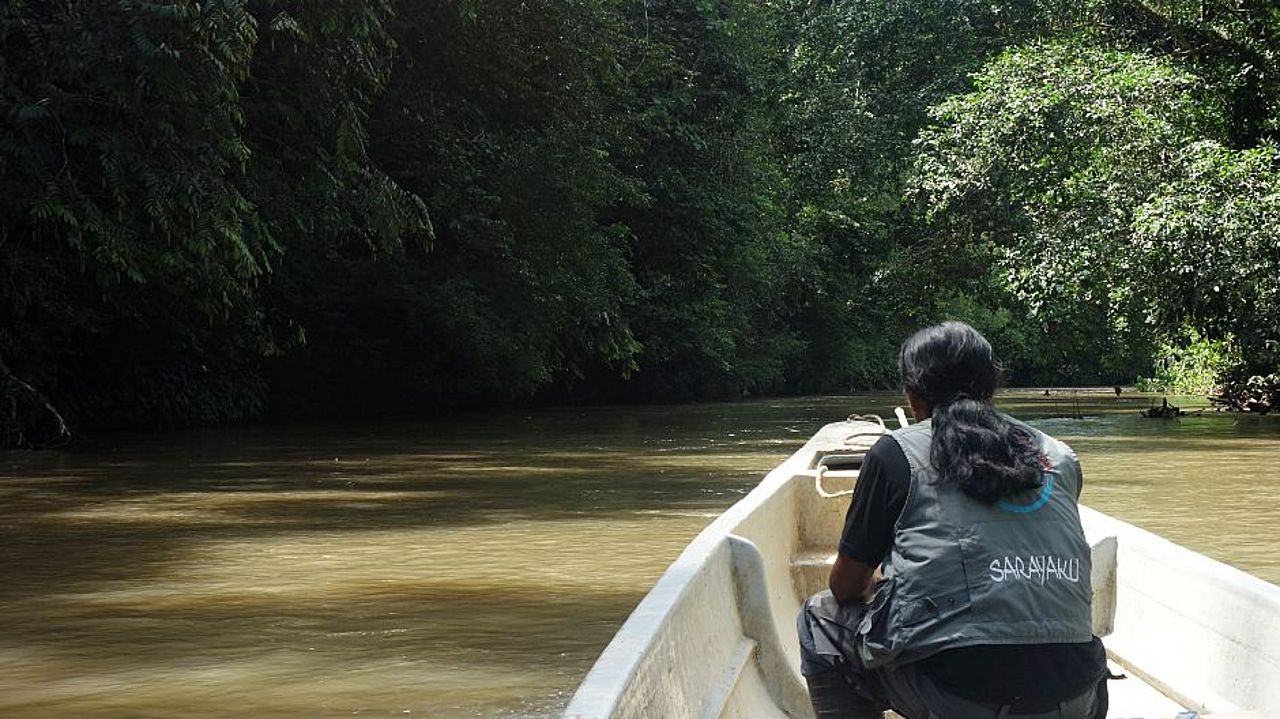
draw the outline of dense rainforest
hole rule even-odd
[[[965,318],[993,338],[1013,384],[1154,382],[1175,389],[1227,388],[1275,404],[1280,363],[1280,8],[1274,0],[461,0],[215,0],[56,2],[10,0],[0,10],[0,309],[0,380],[40,390],[76,426],[173,426],[284,418],[431,413],[463,405],[517,401],[628,401],[821,392],[892,386],[897,345],[908,330],[941,318]],[[30,403],[10,389],[0,409],[14,416]]]

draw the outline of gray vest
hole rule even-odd
[[[1091,640],[1090,549],[1082,530],[1076,502],[1082,485],[1079,464],[1069,446],[1027,426],[1039,443],[1045,466],[1043,488],[987,506],[968,497],[953,484],[941,482],[929,459],[932,424],[929,420],[891,433],[904,452],[911,469],[910,487],[890,553],[883,565],[884,580],[877,584],[871,606],[859,625],[857,649],[867,667],[900,665],[923,659],[939,651],[973,645],[1083,642]]]

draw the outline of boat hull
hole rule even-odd
[[[842,421],[825,426],[805,446],[768,474],[758,487],[704,529],[667,570],[605,650],[572,699],[564,716],[569,719],[621,719],[649,717],[701,719],[812,717],[799,667],[795,620],[804,598],[824,587],[848,501],[821,496],[840,484],[851,485],[857,471],[823,471],[824,456],[864,450],[880,431],[876,424]],[[1174,717],[1183,707],[1204,715],[1280,717],[1280,589],[1101,513],[1081,507],[1082,521],[1093,549],[1094,625],[1115,663],[1134,678],[1113,684],[1112,717]]]

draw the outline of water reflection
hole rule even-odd
[[[690,538],[824,423],[853,412],[889,411],[898,400],[888,394],[689,406],[538,410],[409,425],[299,427],[102,438],[68,452],[7,455],[0,470],[0,680],[0,715],[28,717],[271,716],[553,716],[634,604]],[[1145,420],[1136,415],[1151,399],[1062,393],[1056,396],[1009,395],[1004,406],[1074,444],[1086,469],[1085,502],[1277,582],[1280,507],[1261,488],[1279,479],[1280,424],[1273,419],[1203,414],[1174,421]]]

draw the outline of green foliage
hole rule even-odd
[[[934,315],[949,320],[959,320],[969,323],[983,334],[999,352],[997,359],[1006,370],[1006,380],[1034,382],[1024,377],[1019,377],[1015,372],[1021,371],[1025,375],[1028,367],[1038,367],[1041,360],[1039,354],[1043,345],[1025,323],[1019,321],[1020,316],[1016,309],[999,303],[991,297],[982,298],[952,289],[942,293],[938,298]]]
[[[897,343],[914,327],[952,316],[969,320],[993,338],[1014,382],[1127,382],[1174,346],[1188,346],[1169,381],[1216,370],[1240,388],[1280,368],[1280,149],[1280,66],[1275,39],[1280,17],[1267,2],[1089,0],[816,3],[785,0],[537,0],[533,2],[392,0],[42,3],[18,0],[0,11],[0,353],[75,418],[116,425],[206,423],[364,411],[416,413],[458,404],[531,398],[640,399],[845,390],[894,384]]]
[[[1212,141],[1202,141],[1189,146],[1176,158],[1180,176],[1161,188],[1161,192],[1137,210],[1132,240],[1137,261],[1157,270],[1143,280],[1152,316],[1164,326],[1186,321],[1212,337],[1235,337],[1242,362],[1253,371],[1268,372],[1280,365],[1280,230],[1280,149],[1268,145],[1246,150],[1232,150]]]
[[[795,248],[783,238],[779,208],[771,200],[781,182],[776,156],[769,144],[772,133],[771,80],[776,74],[768,16],[755,4],[664,0],[633,7],[626,18],[633,38],[621,58],[626,89],[622,115],[633,120],[619,140],[614,164],[634,178],[639,195],[614,210],[633,236],[632,264],[639,289],[627,306],[642,348],[631,392],[689,397],[767,390],[781,386],[785,364],[803,345],[783,320],[781,297],[785,272],[793,265]]]
[[[1280,205],[1275,148],[1233,150],[1224,146],[1227,124],[1222,106],[1203,80],[1168,59],[1068,40],[1016,49],[994,61],[975,77],[975,92],[951,98],[934,111],[938,124],[920,136],[917,187],[939,251],[947,254],[986,246],[1010,293],[1057,339],[1052,364],[1103,379],[1132,372],[1150,352],[1154,341],[1189,324],[1212,338],[1236,337],[1245,359],[1265,350],[1275,338],[1277,235],[1272,220]],[[1077,357],[1100,362],[1094,369],[1073,362]]]
[[[1036,374],[1054,382],[1073,377],[1109,382],[1130,372],[1146,358],[1158,318],[1151,314],[1150,289],[1165,269],[1134,251],[1134,216],[1178,174],[1177,157],[1182,147],[1221,125],[1197,78],[1156,57],[1063,41],[1012,50],[994,61],[975,77],[975,92],[952,97],[933,111],[938,124],[923,132],[918,143],[915,189],[930,225],[935,251],[944,255],[979,251],[991,260],[994,275],[1026,313],[1026,320],[1054,339],[1041,353]]]
[[[261,224],[241,184],[249,157],[238,98],[257,36],[256,22],[239,2],[165,4],[126,2],[81,4],[7,3],[0,12],[0,45],[3,49],[0,140],[0,345],[33,381],[83,414],[115,414],[118,419],[166,422],[192,415],[222,420],[253,415],[262,403],[259,385],[239,379],[236,352],[224,348],[219,336],[229,332],[235,345],[257,345],[260,314],[250,301],[256,284],[280,249]]]
[[[519,4],[402,2],[394,31],[401,48],[389,85],[374,111],[372,152],[398,183],[425,201],[434,221],[435,237],[429,250],[372,258],[356,253],[310,268],[292,310],[309,329],[310,347],[287,362],[286,375],[320,375],[324,384],[344,384],[374,406],[420,407],[480,398],[504,400],[527,396],[557,380],[578,376],[599,362],[620,373],[633,370],[638,346],[623,306],[636,291],[629,263],[629,231],[609,216],[610,205],[636,193],[631,182],[614,167],[610,157],[618,119],[612,106],[621,83],[616,48],[624,39],[620,22],[604,2],[545,2]],[[328,299],[314,302],[317,287]]]
[[[1210,340],[1203,337],[1193,328],[1188,328],[1176,342],[1164,341],[1156,349],[1154,373],[1149,377],[1139,377],[1137,385],[1140,390],[1176,394],[1193,394],[1208,395],[1218,388],[1224,374],[1240,362],[1230,340]]]
[[[1075,21],[1067,2],[993,3],[964,0],[945,4],[916,2],[791,3],[785,15],[791,44],[788,71],[780,90],[786,183],[784,187],[792,243],[800,248],[794,285],[786,292],[794,304],[791,320],[811,346],[790,372],[795,387],[811,391],[890,385],[896,382],[896,347],[906,333],[940,317],[938,295],[958,292],[979,293],[980,268],[951,266],[933,256],[925,266],[917,245],[921,230],[919,216],[905,200],[912,159],[912,141],[928,123],[930,107],[969,87],[968,75],[1006,47],[1071,26]],[[968,258],[956,255],[955,261],[969,266]]]
[[[319,238],[361,236],[391,247],[426,221],[420,204],[392,186],[365,161],[363,115],[384,75],[391,46],[378,25],[389,9],[362,3],[329,3],[288,16],[274,3],[213,2],[164,5],[123,1],[86,5],[8,4],[0,17],[4,62],[5,121],[0,127],[0,216],[5,284],[0,285],[0,345],[32,377],[81,416],[123,424],[211,423],[254,417],[262,412],[267,391],[257,368],[260,357],[287,349],[291,332],[261,300],[262,283],[288,254]]]
[[[249,73],[242,84],[247,143],[253,160],[244,184],[260,217],[284,248],[286,264],[296,257],[320,257],[351,250],[363,255],[400,252],[406,243],[423,248],[430,242],[431,228],[423,201],[394,182],[372,156],[368,116],[390,78],[396,45],[388,27],[393,17],[392,1],[332,0],[304,8],[277,0],[256,0],[248,4],[260,30]]]
[[[1280,28],[1280,9],[1273,0],[1236,0],[1232,2],[1193,0],[1112,0],[1096,3],[1094,10],[1098,17],[1092,28],[1098,36],[1135,48],[1145,48],[1174,60],[1214,83],[1229,110],[1227,118],[1230,145],[1239,148],[1280,140],[1280,43],[1276,42]]]

